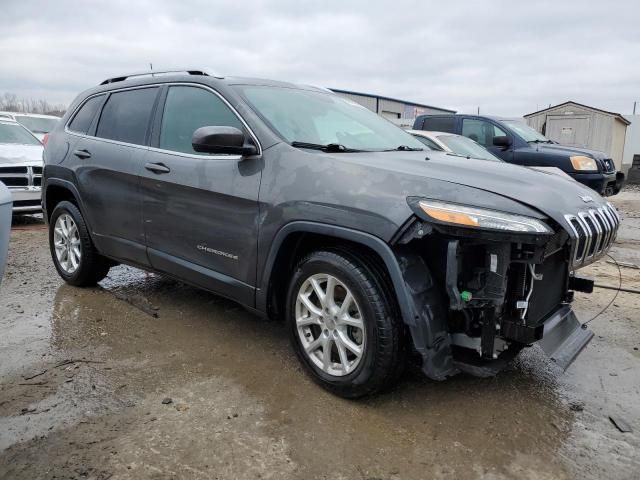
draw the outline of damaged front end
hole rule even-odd
[[[555,363],[565,370],[593,337],[593,333],[579,323],[570,306],[574,291],[591,292],[593,281],[575,276],[576,269],[604,255],[614,240],[619,223],[617,213],[609,205],[568,216],[566,227],[550,219],[539,219],[411,197],[408,202],[415,214],[394,239],[394,248],[408,288],[414,297],[415,325],[409,325],[416,349],[423,357],[423,370],[430,378],[441,379],[462,371],[478,376],[493,376],[527,346],[537,342]]]

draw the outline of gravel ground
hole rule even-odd
[[[116,267],[97,288],[79,289],[62,284],[50,262],[45,225],[35,217],[25,217],[14,221],[7,271],[0,290],[0,479],[259,479],[422,479],[426,478],[613,479],[640,478],[640,337],[638,322],[640,295],[620,292],[609,308],[590,324],[597,336],[567,372],[560,372],[536,346],[525,351],[507,370],[488,380],[461,375],[442,383],[429,381],[412,369],[393,391],[357,403],[336,398],[315,386],[299,368],[280,323],[263,321],[230,302],[174,281],[127,267]],[[625,219],[612,255],[620,262],[623,288],[640,290],[640,228],[640,189],[627,189],[612,199]],[[576,294],[575,307],[582,321],[594,316],[611,301],[616,291],[597,288],[593,295]],[[618,267],[603,260],[584,270],[600,284],[618,286]],[[633,430],[624,434],[615,427],[609,417],[624,419]]]

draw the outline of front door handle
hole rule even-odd
[[[76,150],[73,152],[75,156],[76,156],[81,159],[86,159],[91,157],[91,153],[87,150],[86,149],[82,149],[80,150]]]
[[[162,163],[146,163],[145,166],[146,169],[155,173],[160,174],[164,173],[168,173],[172,170],[168,167]]]

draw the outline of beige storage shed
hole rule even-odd
[[[623,158],[626,130],[630,122],[619,113],[611,112],[588,106],[572,101],[567,102],[525,115],[524,117],[529,125],[550,139],[564,145],[586,148],[605,152],[614,162],[617,170],[628,171],[629,165],[623,165]]]

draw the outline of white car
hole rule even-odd
[[[504,161],[494,155],[482,146],[473,140],[467,137],[455,134],[443,132],[416,130],[408,130],[416,139],[420,141],[431,150],[437,150],[472,158],[495,161]],[[536,167],[528,167],[528,168],[544,172],[571,178],[568,174],[556,167]]]
[[[15,112],[0,112],[0,119],[7,118],[14,120],[26,127],[28,129],[42,142],[44,141],[45,137],[56,125],[59,122],[60,118],[55,116],[49,115]]]
[[[11,225],[12,203],[12,198],[8,189],[0,182],[0,284],[3,276],[5,266]]]
[[[41,187],[43,168],[43,145],[29,130],[16,121],[0,118],[0,181],[10,190],[13,201],[13,213],[38,213],[42,211],[41,200]]]
[[[450,153],[467,157],[495,161],[503,161],[495,156],[481,145],[467,137],[455,134],[443,132],[416,130],[408,130],[408,132],[432,150],[444,151]]]

